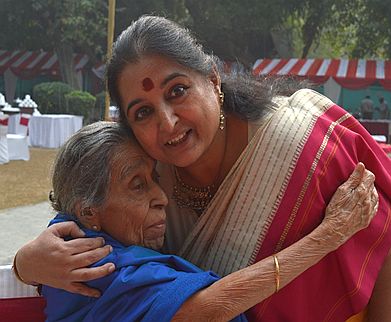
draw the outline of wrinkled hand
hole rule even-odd
[[[87,268],[86,267],[96,262],[109,254],[111,250],[111,246],[107,245],[105,247],[103,238],[81,238],[85,235],[74,222],[70,222],[53,224],[43,232],[35,239],[24,246],[18,252],[15,260],[18,272],[21,278],[26,282],[31,284],[36,283],[43,284],[88,296],[96,297],[100,296],[100,292],[85,285],[83,282],[103,277],[114,271],[115,267],[113,263],[107,263],[99,267]],[[61,237],[70,236],[77,239],[65,241]]]
[[[370,223],[378,209],[378,195],[374,185],[375,177],[373,173],[365,169],[364,164],[359,163],[347,181],[341,185],[335,193],[326,209],[326,214],[322,224],[326,224],[332,235],[334,235],[339,246],[357,232],[367,227]]]

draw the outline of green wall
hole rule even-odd
[[[360,102],[365,96],[369,95],[373,101],[376,108],[379,104],[379,97],[383,96],[388,103],[389,107],[391,107],[391,92],[386,90],[381,86],[376,84],[364,89],[356,90],[352,90],[344,88],[341,89],[341,93],[339,99],[336,103],[341,106],[346,110],[353,114],[360,111]],[[324,93],[323,85],[315,89],[322,93]],[[378,113],[375,109],[374,119],[378,119]]]
[[[379,97],[383,96],[390,106],[391,102],[391,92],[385,90],[382,86],[378,85],[374,85],[365,89],[359,90],[354,90],[342,89],[339,104],[349,111],[353,113],[355,112],[359,112],[360,102],[365,96],[369,95],[373,101],[375,107],[379,107]],[[374,119],[378,119],[378,113],[375,109],[374,115]]]

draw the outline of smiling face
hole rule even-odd
[[[208,158],[208,152],[212,150],[219,124],[219,118],[220,108],[218,95],[220,86],[220,80],[216,73],[208,77],[182,66],[166,58],[158,56],[146,56],[136,63],[127,65],[118,79],[118,87],[121,99],[121,106],[133,131],[139,142],[146,152],[155,159],[181,167],[186,167]]]
[[[112,168],[107,197],[105,204],[101,207],[95,210],[98,223],[101,229],[125,245],[138,245],[158,249],[162,247],[164,238],[166,213],[164,209],[168,202],[165,194],[156,181],[155,162],[139,147],[130,143],[117,149],[111,164]]]

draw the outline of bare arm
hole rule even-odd
[[[378,198],[374,185],[374,176],[360,164],[356,168],[349,180],[340,187],[334,195],[327,208],[325,218],[321,224],[307,236],[277,254],[280,268],[280,287],[283,287],[299,275],[322,259],[325,255],[335,250],[354,234],[367,226],[377,210]],[[193,321],[227,321],[231,319],[272,295],[276,289],[276,283],[275,278],[276,270],[273,257],[269,257],[253,265],[226,276],[209,287],[196,293],[184,303],[175,316],[174,321],[187,320],[190,315]]]
[[[75,223],[68,222],[53,225],[48,228],[35,239],[24,246],[17,252],[14,262],[18,274],[23,281],[28,284],[44,284],[63,289],[72,292],[88,296],[96,297],[100,296],[100,292],[85,285],[82,282],[102,277],[114,271],[115,267],[113,263],[107,263],[101,267],[85,268],[109,254],[111,246],[103,246],[104,242],[103,238],[83,238],[84,234]],[[71,236],[77,238],[66,242],[61,238],[67,236]]]

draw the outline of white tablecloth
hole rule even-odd
[[[29,130],[30,144],[35,147],[56,148],[60,147],[70,136],[81,128],[83,118],[82,116],[68,115],[44,114],[39,116],[32,116],[29,122]]]

